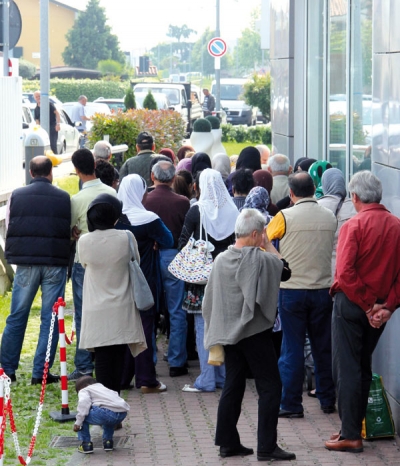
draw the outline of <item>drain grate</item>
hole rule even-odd
[[[49,447],[54,448],[69,448],[78,447],[81,442],[75,437],[54,436],[51,441]],[[124,449],[130,449],[134,447],[133,441],[136,435],[132,435],[128,436],[114,436],[114,447]],[[102,439],[101,437],[92,437],[92,441],[95,448],[103,448]]]

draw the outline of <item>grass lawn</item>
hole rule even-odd
[[[252,143],[248,142],[241,143],[231,142],[225,142],[223,143],[222,143],[226,151],[228,156],[235,155],[239,155],[242,149],[249,146],[253,145]]]

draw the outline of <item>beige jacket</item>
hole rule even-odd
[[[125,344],[129,345],[133,356],[136,356],[147,348],[140,315],[135,305],[129,275],[130,247],[126,231],[110,229],[103,231],[99,230],[83,235],[78,242],[79,255],[82,266],[86,268],[83,287],[82,324],[79,344],[81,349],[92,350],[97,347]],[[139,257],[135,238],[134,240],[136,255]]]

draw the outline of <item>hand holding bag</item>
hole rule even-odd
[[[211,253],[214,248],[212,244],[208,242],[207,232],[205,231],[206,240],[202,240],[202,216],[200,211],[200,239],[196,241],[193,237],[190,237],[188,242],[174,258],[168,267],[169,272],[177,278],[189,283],[206,285],[214,262]]]
[[[131,259],[129,263],[129,272],[131,284],[133,288],[133,295],[136,306],[139,310],[144,311],[150,309],[154,304],[154,300],[153,295],[146,279],[139,265],[136,257],[135,250],[131,234],[127,231],[130,247],[131,255]]]

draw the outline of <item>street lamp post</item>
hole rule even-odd
[[[216,90],[216,111],[219,112],[220,110],[220,66],[219,66],[215,68]],[[220,0],[216,0],[216,37],[220,37]],[[219,57],[217,61],[220,61]]]

